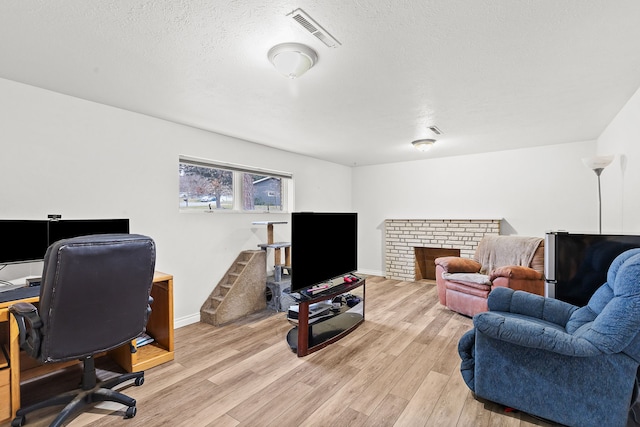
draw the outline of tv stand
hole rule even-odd
[[[292,351],[296,352],[299,358],[321,349],[330,344],[337,341],[347,335],[364,322],[365,305],[365,278],[359,278],[351,283],[346,282],[329,288],[321,292],[310,295],[300,294],[298,313],[298,325],[290,330],[287,335],[287,341]],[[362,304],[362,314],[346,310],[334,316],[309,324],[309,305],[318,302],[331,299],[336,296],[346,293],[361,286],[363,287],[362,298],[360,304]]]

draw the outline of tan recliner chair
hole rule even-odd
[[[454,257],[441,257],[435,259],[437,288],[440,303],[452,310],[471,317],[480,312],[488,311],[487,298],[492,288],[496,286],[521,290],[544,296],[544,239],[535,237],[486,235],[479,243],[473,259]]]

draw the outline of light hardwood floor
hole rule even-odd
[[[75,418],[68,426],[187,426],[191,427],[276,426],[534,426],[554,426],[522,413],[505,411],[500,405],[475,400],[459,374],[458,339],[472,324],[471,319],[450,311],[438,304],[435,284],[429,281],[405,282],[369,276],[366,286],[366,321],[347,337],[309,356],[298,358],[284,341],[290,326],[284,314],[265,311],[226,326],[216,327],[201,322],[175,330],[176,357],[174,361],[146,371],[146,381],[141,387],[127,386],[123,391],[138,400],[138,414],[132,419],[122,420],[123,407],[116,404],[102,404]],[[42,412],[28,417],[26,426],[45,426],[53,419],[54,411]],[[62,386],[63,380],[53,379],[37,389],[50,389],[52,383]]]

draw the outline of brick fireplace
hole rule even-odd
[[[429,277],[433,271],[430,265],[437,256],[457,255],[471,259],[479,242],[487,234],[500,234],[500,219],[465,219],[461,220],[413,219],[386,219],[385,224],[385,277],[392,279],[410,281],[436,277]]]

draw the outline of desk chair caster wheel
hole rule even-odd
[[[11,422],[11,427],[21,427],[25,424],[26,420],[26,417],[24,416],[16,416]]]
[[[131,407],[128,407],[125,413],[124,419],[129,419],[135,417],[137,410],[135,406]]]
[[[140,386],[144,384],[144,377],[139,377],[134,380],[134,385],[136,386]]]

